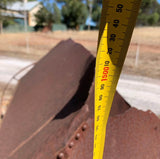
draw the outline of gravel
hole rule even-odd
[[[122,74],[119,81],[117,88],[118,92],[123,96],[130,105],[137,108],[138,109],[146,111],[149,110],[153,111],[155,114],[160,115],[160,80],[157,80],[140,76],[134,76]],[[17,58],[13,58],[2,56],[0,56],[0,82],[3,83],[7,83],[11,77],[21,69],[33,63],[35,61],[22,60]],[[30,70],[28,69],[27,69],[17,77],[19,79]],[[14,79],[11,84],[15,84],[17,83]]]

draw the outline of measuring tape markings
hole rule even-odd
[[[140,4],[140,0],[127,0],[129,1],[119,0],[118,2],[115,0],[104,0],[103,5],[101,21],[99,39],[99,44],[97,57],[96,64],[95,87],[95,122],[94,133],[95,131],[94,138],[94,146],[93,159],[102,159],[103,155],[105,140],[106,131],[106,127],[111,107],[119,77],[121,72],[130,41],[135,22]]]

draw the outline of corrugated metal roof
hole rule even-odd
[[[1,14],[4,16],[9,17],[22,18],[24,18],[24,15],[16,13],[12,13],[2,12]]]
[[[8,4],[6,8],[9,10],[20,11],[25,11],[23,10],[28,11],[29,11],[41,2],[35,1],[31,1],[33,2],[28,2],[24,4],[23,2],[16,2],[9,5]]]

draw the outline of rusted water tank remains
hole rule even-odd
[[[60,43],[35,65],[35,67],[21,79],[16,92],[5,117],[0,132],[0,159],[92,159],[93,143],[94,93],[94,76],[95,58],[82,46],[76,43],[71,40],[67,40]],[[151,111],[145,112],[130,107],[120,95],[116,93],[113,104],[107,128],[106,144],[104,154],[104,159],[160,159],[160,121]]]

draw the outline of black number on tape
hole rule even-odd
[[[122,4],[118,4],[116,9],[116,13],[117,12],[121,13],[124,6]]]

